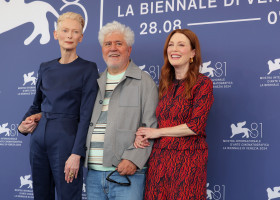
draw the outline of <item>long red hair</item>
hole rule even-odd
[[[202,62],[201,55],[200,46],[199,41],[195,33],[194,34],[191,30],[185,29],[176,29],[169,34],[166,40],[164,47],[164,62],[163,66],[161,70],[161,74],[159,82],[159,99],[161,99],[168,88],[172,83],[175,78],[175,72],[174,68],[170,63],[168,59],[167,50],[169,42],[172,36],[176,33],[180,33],[185,35],[190,41],[192,50],[195,49],[195,55],[193,59],[193,62],[189,64],[189,68],[186,74],[185,89],[184,93],[183,94],[186,98],[190,98],[191,96],[191,91],[197,80],[199,73],[199,68]]]

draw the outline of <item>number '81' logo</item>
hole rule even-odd
[[[225,200],[225,185],[214,185],[213,187],[209,187],[209,183],[207,183],[207,199],[214,200]]]
[[[18,124],[11,124],[9,127],[9,123],[2,123],[4,124],[0,124],[0,135],[4,134],[2,135],[10,137],[14,137],[18,136]]]
[[[200,68],[200,72],[208,76],[209,77],[218,77],[218,78],[223,76],[226,77],[227,69],[227,63],[225,62],[219,62],[213,63],[210,61],[203,63]]]

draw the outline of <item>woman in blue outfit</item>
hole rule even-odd
[[[19,127],[19,131],[25,135],[31,132],[30,149],[30,161],[32,173],[34,200],[45,200],[55,199],[55,190],[56,188],[58,200],[77,200],[82,198],[81,196],[83,181],[82,166],[86,151],[86,137],[98,88],[97,83],[98,73],[96,64],[92,62],[84,60],[77,55],[76,50],[77,45],[82,41],[83,35],[84,20],[80,14],[69,12],[59,16],[57,24],[57,29],[54,33],[54,38],[59,42],[61,53],[61,57],[57,59],[47,62],[41,64],[38,74],[38,78],[36,86],[36,94],[32,105],[25,115]]]

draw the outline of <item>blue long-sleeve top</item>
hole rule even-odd
[[[68,64],[60,64],[57,59],[47,62],[41,64],[38,74],[38,79],[36,85],[36,92],[33,103],[22,120],[31,115],[42,112],[45,117],[53,119],[60,118],[74,118],[78,121],[75,141],[71,153],[83,156],[84,158],[86,149],[85,144],[88,129],[94,104],[98,89],[97,80],[99,76],[96,64],[78,57],[76,60]]]

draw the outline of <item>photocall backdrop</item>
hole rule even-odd
[[[0,53],[1,57],[0,90],[0,155],[1,159],[0,172],[0,181],[1,199],[7,200],[33,199],[31,171],[29,164],[29,136],[25,137],[18,133],[17,127],[26,111],[31,104],[34,96],[37,77],[37,71],[41,62],[60,57],[58,42],[53,38],[53,32],[57,18],[61,14],[68,11],[73,11],[82,14],[86,20],[83,42],[78,46],[78,56],[96,62],[101,73],[106,68],[97,38],[98,32],[102,25],[116,20],[131,27],[135,34],[135,43],[132,50],[131,59],[143,70],[150,74],[157,84],[163,60],[163,46],[168,33],[174,29],[181,28],[192,29],[198,36],[201,44],[203,63],[200,71],[212,79],[214,86],[214,94],[215,100],[207,122],[207,138],[209,149],[207,192],[207,199],[218,200],[261,200],[280,199],[280,163],[279,159],[280,145],[280,109],[279,105],[280,93],[280,0],[125,0],[102,0],[98,1],[82,0],[50,0],[46,1],[20,0],[0,0]],[[87,199],[84,186],[83,191],[83,199]]]

